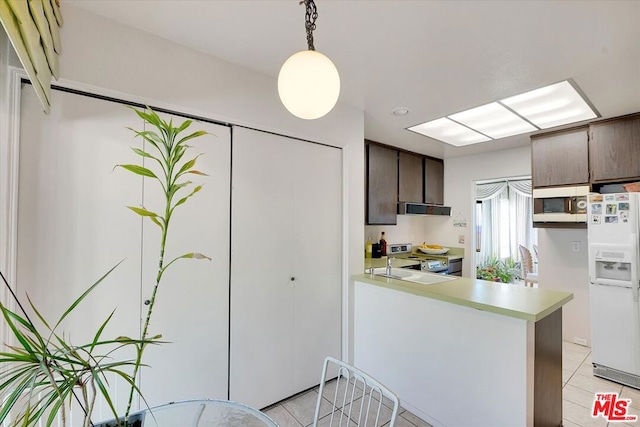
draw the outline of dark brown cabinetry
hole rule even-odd
[[[585,184],[589,183],[589,159],[588,126],[540,135],[532,136],[532,183],[535,188],[566,185]]]
[[[640,114],[592,123],[589,130],[589,162],[591,170],[591,183],[614,181],[624,181],[640,177]]]
[[[424,158],[424,202],[426,203],[442,205],[444,204],[444,165],[442,160],[431,158]]]
[[[405,202],[423,202],[423,157],[405,152],[399,152],[398,159],[399,174],[398,201]]]
[[[366,140],[366,159],[365,164],[366,192],[366,225],[397,225],[397,211],[399,202],[425,203],[443,205],[444,201],[444,169],[442,160],[424,156],[419,154],[401,150],[375,142]]]
[[[367,224],[374,225],[395,225],[397,222],[396,218],[398,197],[398,151],[387,147],[375,144],[367,144],[366,157],[366,193],[367,197],[366,208]]]

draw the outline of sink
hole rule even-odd
[[[388,277],[401,279],[405,279],[414,275],[414,270],[410,270],[399,268],[392,268],[390,277],[387,275],[385,266],[381,268],[376,268],[373,270],[373,274]]]
[[[411,277],[403,280],[413,281],[412,282],[423,284],[432,284],[445,282],[455,280],[459,278],[455,276],[451,276],[429,273],[422,273],[425,275],[418,277]]]
[[[391,275],[387,275],[386,268],[377,268],[373,269],[373,274],[384,277],[402,280],[422,284],[428,285],[450,281],[458,279],[458,277],[423,272],[416,270],[411,270],[399,268],[391,268]]]

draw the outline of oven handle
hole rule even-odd
[[[422,270],[425,272],[437,274],[447,275],[448,273],[448,267],[444,267],[440,269],[430,270]]]

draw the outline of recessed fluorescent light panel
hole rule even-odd
[[[488,141],[490,138],[451,120],[447,118],[441,118],[429,122],[420,124],[407,129],[456,146],[463,146]]]
[[[500,102],[513,110],[541,129],[545,129],[557,126],[595,118],[597,115],[567,80],[556,84],[505,99]]]
[[[537,130],[537,128],[521,118],[503,106],[496,102],[448,116],[449,118],[481,133],[493,139],[497,139],[514,135],[520,134]]]
[[[410,130],[455,146],[463,146],[488,141],[596,118],[598,115],[580,95],[568,81],[558,83],[448,116],[408,128]]]

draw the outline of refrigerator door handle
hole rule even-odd
[[[630,233],[630,242],[632,249],[632,274],[631,278],[632,282],[632,296],[634,303],[639,301],[639,286],[638,270],[640,266],[638,255],[638,237],[637,233]],[[638,220],[638,216],[636,212],[636,220]]]
[[[612,279],[597,279],[593,280],[589,280],[592,285],[607,286],[627,288],[633,289],[635,282],[631,281],[627,281]]]

